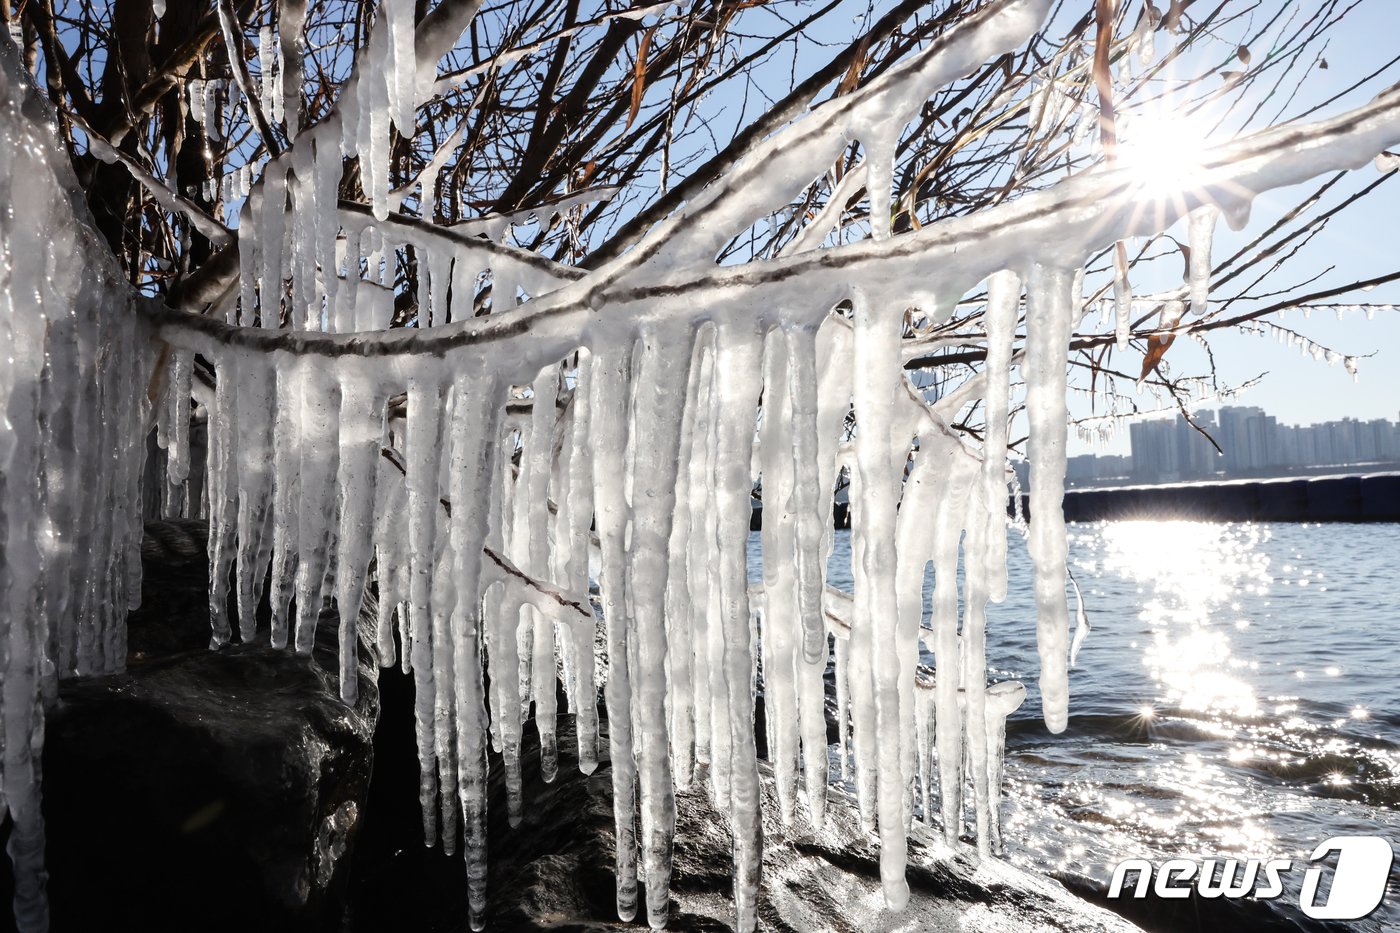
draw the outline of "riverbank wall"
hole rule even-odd
[[[1400,522],[1400,471],[1374,474],[1241,480],[1067,490],[1063,502],[1065,519],[1074,522],[1168,519],[1231,522]],[[836,502],[833,517],[836,528],[849,528],[848,503]],[[750,528],[760,529],[762,509],[755,504]],[[1022,496],[1022,514],[1029,514],[1028,496]]]

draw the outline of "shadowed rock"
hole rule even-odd
[[[771,772],[761,763],[766,844],[760,929],[767,931],[854,933],[956,929],[1013,933],[1029,931],[1131,931],[1139,928],[1068,893],[1059,883],[998,861],[978,862],[971,846],[951,854],[934,832],[917,825],[911,835],[909,881],[912,892],[909,908],[899,914],[884,911],[874,836],[861,831],[853,799],[833,788],[827,828],[814,834],[797,827],[785,833],[780,824]],[[513,830],[505,824],[505,788],[498,758],[494,758],[491,784],[489,929],[503,931],[598,931],[645,927],[617,921],[614,910],[611,775],[603,741],[598,771],[587,777],[577,772],[572,716],[559,717],[560,773],[551,785],[539,779],[537,743],[529,723],[523,752],[526,798],[524,821]],[[670,930],[700,932],[733,929],[729,819],[711,806],[702,784],[678,795]],[[380,930],[393,917],[396,928],[447,933],[467,930],[466,887],[461,859],[428,852],[399,849],[403,863],[394,878],[356,884],[355,931]]]
[[[210,651],[204,523],[184,522],[149,525],[143,556],[143,608],[130,619],[130,666],[126,673],[64,682],[48,715],[44,767],[52,930],[226,931],[339,930],[343,919],[348,857],[364,810],[372,765],[372,736],[380,708],[372,670],[373,601],[361,614],[360,701],[352,708],[340,702],[336,677],[336,615],[323,612],[312,659],[254,643]]]

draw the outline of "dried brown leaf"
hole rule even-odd
[[[1144,358],[1140,381],[1145,380],[1150,373],[1156,368],[1175,339],[1175,334],[1167,334],[1162,336],[1152,335],[1148,336],[1147,348]]]
[[[632,125],[639,111],[646,88],[647,57],[650,43],[657,27],[655,24],[643,34],[634,66],[633,82],[629,112],[624,129],[624,131]]]

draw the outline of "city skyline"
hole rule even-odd
[[[1082,454],[1069,457],[1068,481],[1081,486],[1104,482],[1156,483],[1288,474],[1328,468],[1367,465],[1381,467],[1400,466],[1400,421],[1378,418],[1363,419],[1347,417],[1302,424],[1287,424],[1257,406],[1230,405],[1193,414],[1194,426],[1181,416],[1146,419],[1129,425],[1129,454]],[[1213,438],[1219,451],[1201,431]]]

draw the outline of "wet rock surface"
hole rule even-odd
[[[350,855],[366,802],[373,761],[372,738],[380,707],[371,665],[373,602],[361,616],[360,700],[351,708],[341,702],[335,675],[337,617],[323,613],[313,657],[302,657],[258,643],[210,651],[204,525],[189,521],[149,526],[144,549],[143,607],[130,618],[128,672],[65,682],[48,714],[44,793],[53,931],[326,931],[342,929]]]
[[[768,931],[855,933],[957,929],[983,931],[1127,931],[1139,928],[1068,893],[1059,883],[998,862],[978,862],[971,848],[952,853],[920,825],[911,834],[910,905],[902,913],[885,912],[878,879],[878,852],[873,835],[860,830],[852,798],[833,788],[826,828],[813,834],[798,827],[785,831],[779,822],[772,779],[763,764],[766,849],[760,929]],[[627,925],[615,919],[611,778],[604,741],[598,770],[586,777],[577,771],[572,717],[559,717],[560,772],[552,785],[541,782],[533,724],[527,724],[523,751],[526,801],[523,823],[512,829],[506,825],[503,775],[495,759],[491,779],[489,929],[507,931],[597,931],[645,927],[644,920]],[[465,875],[460,858],[425,850],[416,834],[415,809],[397,822],[411,830],[398,838],[397,864],[390,873],[359,878],[366,865],[357,863],[353,930],[402,929],[451,933],[468,930]],[[670,930],[723,931],[732,929],[729,820],[711,805],[700,784],[678,795]],[[415,807],[416,773],[402,776],[398,794]],[[374,833],[367,824],[362,856]]]

